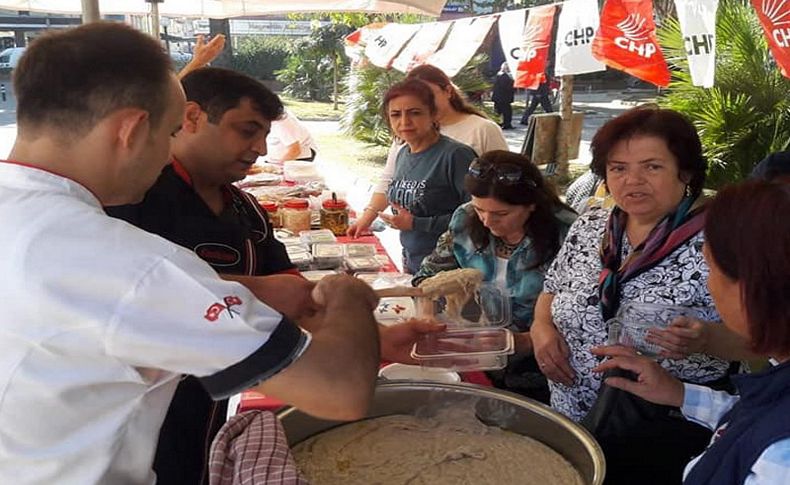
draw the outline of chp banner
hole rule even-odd
[[[421,24],[418,31],[406,45],[399,55],[395,59],[392,64],[392,67],[402,72],[406,73],[415,67],[424,63],[426,59],[436,52],[451,26],[451,22],[433,22],[431,23]]]
[[[446,39],[443,47],[428,58],[426,62],[439,68],[450,78],[454,77],[470,60],[485,39],[496,19],[493,15],[460,19],[453,22],[452,29]]]
[[[550,44],[556,6],[548,5],[529,9],[528,16],[522,40],[522,50],[514,79],[514,86],[522,88],[535,89],[546,80],[545,72]]]
[[[655,25],[653,19],[653,6],[651,0],[606,0],[603,8],[599,29],[593,41],[592,50],[594,56],[609,66],[628,73],[638,78],[662,87],[667,87],[671,76],[657,39]]]
[[[708,88],[713,87],[715,74],[716,34],[716,15],[718,8],[719,0],[675,0],[679,22],[687,55],[693,85]]]
[[[555,51],[555,75],[560,76],[581,74],[602,71],[606,69],[606,65],[592,56],[592,42],[599,25],[600,14],[597,0],[570,0],[562,4],[558,22]]]
[[[375,29],[369,29],[369,34],[366,40],[365,55],[372,64],[382,68],[389,69],[394,59],[404,46],[419,29],[419,25],[413,24],[386,23]]]
[[[786,0],[752,0],[752,3],[757,13],[768,41],[771,51],[780,69],[783,76],[790,78],[790,35],[790,3]]]
[[[507,11],[501,14],[498,20],[498,30],[500,42],[508,66],[511,73],[516,73],[521,54],[522,42],[526,18],[526,9]]]

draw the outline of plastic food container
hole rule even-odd
[[[335,269],[342,266],[344,257],[344,249],[342,244],[332,243],[318,243],[313,245],[312,255],[318,269]]]
[[[345,253],[347,257],[355,257],[376,256],[377,252],[375,244],[355,243],[349,243],[345,245]]]
[[[476,295],[471,296],[458,315],[453,313],[453,309],[449,307],[446,297],[440,297],[432,302],[426,298],[419,298],[420,316],[427,317],[433,315],[438,320],[445,323],[452,328],[479,328],[508,327],[511,322],[511,311],[510,298],[504,291],[494,284],[488,283],[482,283],[479,288]]]
[[[514,339],[512,334],[509,330],[502,328],[492,328],[488,329],[472,329],[450,330],[441,333],[429,335],[415,344],[410,355],[424,367],[441,368],[460,372],[471,371],[495,370],[504,368],[507,364],[507,356],[514,353]]]
[[[265,210],[268,215],[269,220],[273,228],[280,228],[282,225],[281,216],[279,210],[279,206],[277,202],[271,201],[260,201],[261,207]]]
[[[305,199],[288,199],[283,203],[283,207],[280,211],[282,222],[282,227],[290,231],[294,234],[298,234],[304,231],[309,231],[311,226],[311,212],[309,206],[309,201]]]
[[[323,201],[320,211],[320,224],[322,228],[330,230],[334,234],[340,236],[345,235],[349,226],[349,209],[347,203],[341,199],[328,199]]]
[[[381,367],[378,374],[381,378],[389,380],[405,380],[456,383],[461,382],[460,374],[446,369],[426,367],[396,363]]]
[[[717,317],[714,309],[698,307],[687,307],[649,303],[631,302],[621,305],[616,317],[606,322],[609,330],[609,342],[631,346],[644,355],[654,357],[658,355],[662,349],[661,347],[646,341],[648,333],[651,328],[667,328],[677,317],[686,316],[703,320]]]
[[[310,269],[313,261],[312,255],[307,251],[303,249],[301,250],[295,250],[291,251],[290,248],[297,248],[294,246],[286,247],[287,253],[290,260],[300,271],[305,271]]]
[[[382,266],[379,261],[375,256],[363,256],[361,257],[346,257],[345,261],[347,266],[350,271],[359,272],[367,272],[378,271]]]
[[[303,243],[311,245],[319,243],[335,243],[337,240],[334,234],[330,230],[324,229],[314,230],[303,231],[299,233],[299,237]]]
[[[305,271],[301,272],[302,276],[309,281],[313,282],[317,282],[327,276],[339,274],[335,271],[331,270],[314,270],[312,271]]]

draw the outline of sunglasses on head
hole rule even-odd
[[[510,185],[523,184],[536,189],[536,184],[533,180],[526,178],[522,167],[516,164],[505,163],[503,164],[493,164],[482,161],[476,158],[470,165],[468,171],[468,175],[480,179],[484,179],[492,176],[498,182],[504,185]]]

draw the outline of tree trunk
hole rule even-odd
[[[571,123],[573,111],[572,104],[572,99],[574,79],[573,76],[562,76],[561,80],[560,97],[560,109],[561,119],[557,135],[557,143],[556,160],[558,165],[557,170],[557,175],[561,177],[567,176],[569,172],[569,148],[571,129]]]

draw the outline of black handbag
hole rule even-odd
[[[711,439],[711,430],[685,419],[679,408],[651,403],[632,394],[609,386],[604,383],[601,387],[596,401],[587,415],[582,419],[581,424],[591,432],[603,449],[607,462],[606,484],[646,484],[669,485],[682,483],[683,470],[690,460],[704,451]],[[605,374],[604,379],[614,376],[636,378],[632,373],[618,369]],[[729,380],[729,375],[706,386],[714,388],[727,387]]]

